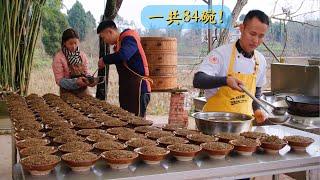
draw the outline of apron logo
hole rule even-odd
[[[239,95],[241,96],[237,96],[235,97],[230,99],[230,103],[231,105],[235,105],[243,103],[246,103],[247,101],[247,99],[245,99],[245,95]]]
[[[213,64],[218,64],[219,61],[218,60],[215,56],[210,56],[209,58],[209,62]]]

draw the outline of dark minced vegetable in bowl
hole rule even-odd
[[[20,151],[20,153],[24,156],[39,155],[52,154],[56,152],[56,149],[52,146],[35,146],[31,147],[25,148]]]
[[[232,144],[236,146],[243,146],[252,147],[259,146],[259,142],[256,140],[248,138],[244,138],[242,139],[237,139],[233,140]]]
[[[92,134],[88,136],[87,137],[86,139],[92,142],[99,142],[107,140],[114,140],[118,139],[114,136],[106,133],[104,134]]]
[[[117,135],[123,133],[130,132],[128,131],[133,132],[134,132],[134,130],[129,128],[123,127],[114,127],[116,128],[111,128],[107,129],[107,132],[111,134],[116,134]]]
[[[198,134],[202,133],[196,130],[181,128],[183,129],[178,129],[174,131],[174,134],[180,136],[186,137],[187,135],[194,134]]]
[[[240,134],[232,133],[218,133],[216,136],[221,139],[231,140],[238,139],[244,139],[244,137],[239,135]]]
[[[54,129],[53,129],[45,134],[47,134],[47,136],[52,137],[56,137],[66,134],[76,134],[76,131],[75,130],[62,127]]]
[[[23,140],[21,139],[34,138],[42,138],[46,135],[43,133],[38,131],[32,130],[23,130],[25,131],[18,132],[16,135],[17,138]]]
[[[82,141],[86,140],[82,137],[72,134],[64,134],[66,135],[62,135],[54,138],[53,141],[53,142],[63,144],[70,142],[77,141]]]
[[[173,136],[175,135],[171,132],[167,131],[149,131],[151,132],[147,132],[146,135],[147,137],[152,139],[156,139],[167,136]]]
[[[25,158],[21,159],[21,163],[24,165],[29,166],[38,166],[49,165],[57,163],[61,160],[60,159],[58,156],[54,155],[32,155],[34,156],[29,156]]]
[[[144,155],[150,155],[148,156],[156,155],[160,155],[167,154],[168,152],[168,150],[164,148],[153,146],[143,146],[145,147],[141,147],[139,150],[140,153]]]
[[[170,150],[178,152],[191,152],[200,151],[201,149],[201,147],[197,145],[189,144],[176,144],[172,145],[168,147],[169,149]]]
[[[144,138],[146,137],[142,134],[140,134],[132,132],[125,132],[127,133],[122,133],[118,135],[118,139],[120,140],[127,141],[133,138]]]
[[[260,132],[246,131],[248,132],[244,132],[240,133],[240,135],[245,137],[248,138],[256,139],[260,138],[259,139],[269,136],[268,134]]]
[[[133,138],[125,143],[128,144],[126,145],[136,148],[146,146],[155,146],[158,144],[154,141],[149,139],[139,138]]]
[[[71,142],[61,145],[60,147],[59,145],[59,150],[65,152],[76,152],[78,151],[83,152],[87,152],[93,149],[93,147],[89,144],[84,142],[78,141],[73,141],[75,142]]]
[[[273,135],[266,137],[261,139],[261,143],[276,144],[280,145],[281,144],[286,144],[286,141],[282,139],[277,136]]]
[[[17,147],[23,148],[35,146],[44,146],[50,143],[49,142],[47,139],[32,138],[28,138],[24,140],[22,140],[17,142]]]
[[[162,127],[163,130],[174,131],[181,128],[184,128],[184,125],[180,124],[167,124]]]
[[[296,135],[292,135],[294,136],[285,136],[284,139],[290,142],[305,143],[313,143],[314,141],[314,139],[307,137]]]
[[[105,140],[107,141],[102,141],[94,144],[94,147],[97,149],[105,151],[114,150],[118,150],[125,149],[127,146],[125,144],[118,142],[110,140]]]
[[[122,120],[115,119],[114,120],[110,120],[108,121],[102,122],[102,125],[109,127],[120,127],[125,126],[129,123],[125,122],[121,121]]]
[[[222,150],[220,151],[226,150],[233,149],[233,146],[227,143],[219,142],[207,142],[209,143],[204,143],[200,145],[204,148],[202,149],[213,150],[219,150],[217,151]]]
[[[137,126],[139,127],[135,127],[134,130],[137,132],[142,133],[146,133],[150,131],[156,131],[160,130],[158,131],[162,130],[157,127],[153,126]]]
[[[96,154],[89,152],[72,152],[74,153],[69,153],[62,156],[62,159],[68,161],[78,162],[93,161],[97,160],[98,156]]]
[[[83,136],[88,136],[92,134],[106,134],[106,131],[99,129],[83,129],[78,131],[77,130],[77,134]]]
[[[131,151],[123,150],[111,150],[109,151],[103,152],[102,155],[107,159],[117,160],[120,159],[132,159],[137,157],[137,154]]]
[[[202,134],[191,134],[187,136],[188,139],[194,142],[204,143],[205,142],[211,142],[216,141],[219,139],[213,136]]]
[[[184,138],[178,137],[169,136],[165,137],[162,137],[157,140],[159,143],[168,145],[175,144],[181,144],[179,143],[183,144],[188,143],[188,142],[189,141]]]

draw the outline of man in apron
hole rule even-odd
[[[146,109],[148,104],[150,100],[150,95],[151,89],[148,76],[149,76],[148,63],[144,51],[140,42],[140,38],[137,32],[131,29],[127,29],[120,33],[113,21],[109,20],[100,23],[97,29],[97,32],[106,44],[115,45],[113,54],[110,54],[100,58],[98,65],[100,69],[104,68],[105,64],[115,64],[119,75],[119,97],[120,107],[128,111],[133,113],[137,116],[145,117]]]
[[[261,88],[266,82],[266,61],[263,55],[255,49],[262,43],[269,26],[269,18],[264,12],[257,10],[252,10],[246,15],[244,20],[240,27],[241,37],[234,43],[221,46],[211,51],[201,64],[199,71],[195,74],[193,83],[194,87],[204,89],[207,102],[202,110],[206,112],[230,112],[246,114],[255,116],[257,123],[261,123],[265,121],[266,115],[260,110],[258,104],[252,103],[252,99],[243,92],[239,86],[242,85],[258,98],[261,96]]]

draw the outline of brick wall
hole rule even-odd
[[[180,92],[178,93],[171,93],[170,103],[169,118],[168,120],[169,124],[183,124],[184,126],[188,126],[188,112],[185,108],[185,93],[180,93]]]

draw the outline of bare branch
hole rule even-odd
[[[287,46],[287,42],[288,38],[287,28],[285,22],[284,23],[284,31],[285,37],[284,44],[280,57],[283,57],[284,52]]]
[[[301,8],[304,2],[303,0],[302,3],[301,3],[299,8],[294,12],[289,15],[292,15],[298,12]]]
[[[279,18],[275,17],[269,17],[273,19],[286,21],[298,23],[304,25],[310,26],[318,28],[320,28],[320,26],[315,25],[305,22],[298,21],[290,19]]]
[[[290,17],[292,18],[303,15],[309,14],[320,11],[320,10],[315,10],[313,11],[312,11],[304,13],[298,14]]]
[[[272,16],[273,16],[275,12],[276,7],[279,0],[276,0],[273,10],[271,17]]]
[[[273,56],[279,63],[280,61],[273,51],[265,44],[265,42],[262,43],[266,48]]]
[[[203,0],[203,2],[205,2],[206,4],[210,3],[206,0]]]

